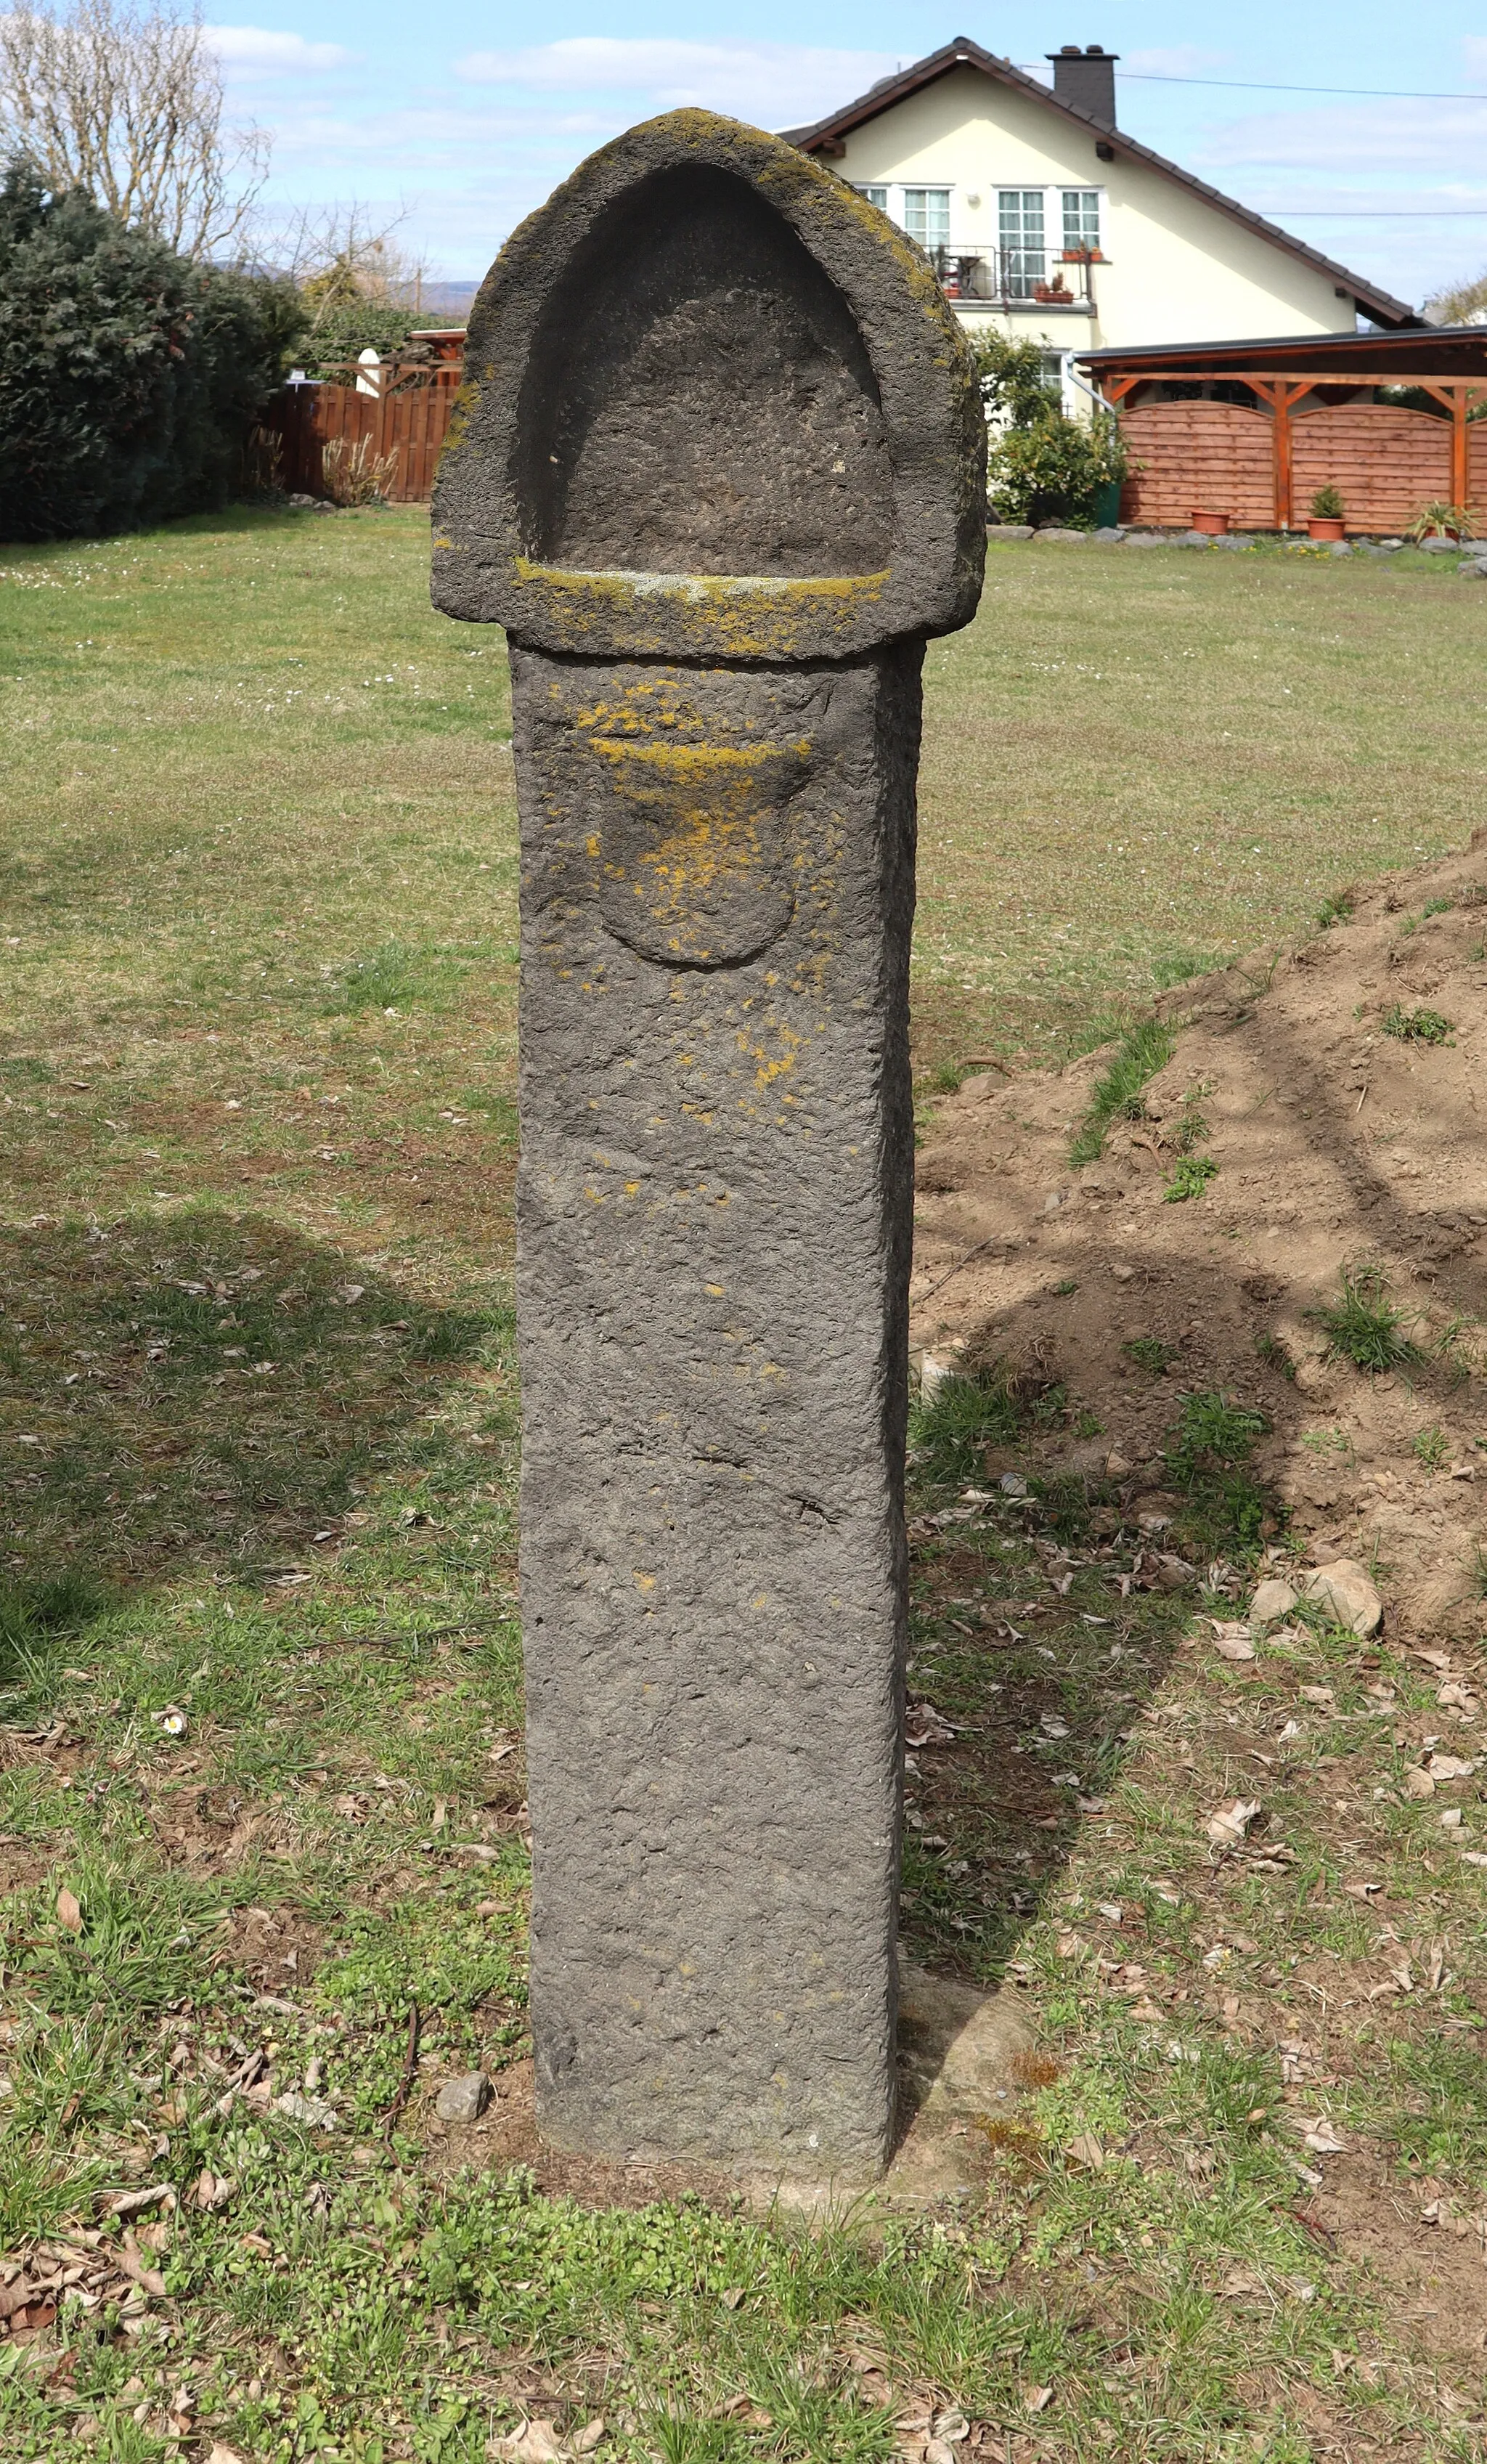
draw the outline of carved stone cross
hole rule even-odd
[[[873,206],[780,140],[690,110],[643,125],[591,157],[509,241],[470,318],[465,391],[435,494],[434,600],[448,614],[508,628],[521,844],[519,1321],[523,1404],[520,1555],[534,1851],[532,2003],[540,2127],[559,2146],[636,2160],[689,2158],[809,2177],[872,2178],[891,2145],[906,1566],[902,1500],[912,1172],[908,998],[923,644],[974,612],[984,546],[984,420],[970,355],[927,260]]]

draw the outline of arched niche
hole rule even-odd
[[[742,179],[709,165],[678,165],[642,183],[576,252],[539,318],[516,415],[516,480],[524,542],[531,557],[567,569],[773,576],[869,574],[886,565],[893,539],[893,481],[880,391],[860,332],[842,295],[779,214]]]
[[[507,243],[471,313],[463,388],[435,487],[434,600],[453,617],[502,623],[517,643],[555,652],[756,663],[857,657],[896,639],[955,629],[976,605],[985,545],[984,416],[972,355],[927,258],[864,197],[780,139],[689,109],[642,125],[593,155]]]

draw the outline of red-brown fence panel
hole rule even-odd
[[[1270,529],[1275,523],[1273,419],[1267,413],[1226,403],[1195,400],[1140,406],[1122,414],[1121,427],[1130,453],[1131,473],[1122,493],[1121,520],[1129,523],[1187,527],[1194,511],[1227,513],[1236,528]]]
[[[1293,520],[1302,527],[1312,496],[1323,486],[1334,485],[1343,496],[1347,530],[1374,535],[1401,531],[1427,503],[1452,498],[1452,426],[1449,418],[1389,404],[1353,404],[1311,407],[1303,402],[1292,412]]]
[[[291,492],[325,495],[322,455],[325,445],[341,438],[352,448],[365,438],[371,455],[393,462],[386,493],[396,502],[426,501],[431,495],[434,475],[461,380],[461,370],[454,365],[417,381],[400,380],[394,371],[384,372],[384,391],[363,393],[357,386],[319,383],[287,385],[265,416],[264,426],[276,431],[282,440],[284,486]]]

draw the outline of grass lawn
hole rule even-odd
[[[516,1420],[510,1306],[515,852],[501,643],[428,612],[426,521],[406,513],[248,516],[65,551],[4,551],[0,690],[8,730],[0,1237],[0,2257],[1,2313],[0,2454],[145,2463],[224,2448],[253,2464],[479,2464],[489,2452],[540,2459],[589,2423],[600,2458],[838,2464],[924,2458],[1454,2458],[1481,2453],[1484,2198],[1481,1873],[1439,1857],[1402,1803],[1382,1691],[1402,1717],[1433,1701],[1432,1671],[1316,1627],[1251,1670],[1191,1650],[1192,1602],[1134,1581],[1132,1540],[1060,1491],[957,1524],[961,1441],[930,1428],[916,1471],[915,1684],[970,1737],[919,1754],[907,1855],[905,1935],[919,1959],[1016,1993],[1044,2049],[1013,2120],[987,2119],[984,2190],[959,2211],[805,2233],[685,2197],[580,2204],[557,2173],[503,2166],[500,2115],[522,2102],[525,1840],[512,1499]],[[1384,569],[1301,557],[997,551],[977,627],[929,654],[915,1028],[926,1077],[982,1049],[1054,1055],[1192,961],[1294,927],[1347,877],[1460,842],[1480,812],[1487,594],[1421,560]],[[1412,2216],[1433,2201],[1439,2281],[1342,2257],[1305,2132],[1370,2150]],[[1192,1487],[1186,1532],[1222,1566],[1253,1522],[1241,1479]],[[434,2091],[479,2060],[498,2082],[489,2137],[439,2131]],[[1214,1847],[1207,1815],[1256,1785],[1261,1757],[1270,1846]],[[1035,1463],[1039,1419],[1081,1409],[1063,1393],[1002,1400],[1005,1441]],[[1303,1679],[1346,1715],[1325,1733],[1290,1720]],[[1326,2035],[1344,1980],[1363,1977],[1362,2015]],[[1317,1806],[1356,1814],[1346,1865]]]

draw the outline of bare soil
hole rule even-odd
[[[1061,1069],[1016,1077],[977,1069],[942,1107],[919,1159],[911,1341],[942,1361],[999,1355],[1060,1378],[1099,1432],[1082,1439],[1076,1421],[1043,1442],[1049,1463],[1124,1479],[1134,1492],[1161,1476],[1156,1453],[1183,1391],[1216,1389],[1261,1409],[1271,1426],[1256,1460],[1314,1557],[1346,1555],[1374,1564],[1393,1630],[1421,1638],[1478,1631],[1487,1505],[1480,1376],[1487,1299],[1487,1170],[1479,1108],[1487,1045],[1487,831],[1477,831],[1467,853],[1387,877],[1355,894],[1351,915],[1279,955],[1268,953],[1173,990],[1157,1005],[1178,1031],[1173,1059],[1147,1085],[1142,1117],[1116,1120],[1095,1163],[1070,1166],[1070,1140],[1111,1057],[1109,1046]],[[1342,1270],[1378,1269],[1421,1357],[1377,1376],[1331,1355],[1315,1313],[1337,1298]],[[1195,1111],[1207,1126],[1195,1146],[1217,1169],[1199,1196],[1175,1203],[1166,1197]],[[1385,1018],[1425,1009],[1450,1022],[1449,1041],[1430,1043],[1386,1032]],[[1171,1354],[1156,1375],[1125,1348],[1146,1337]]]

